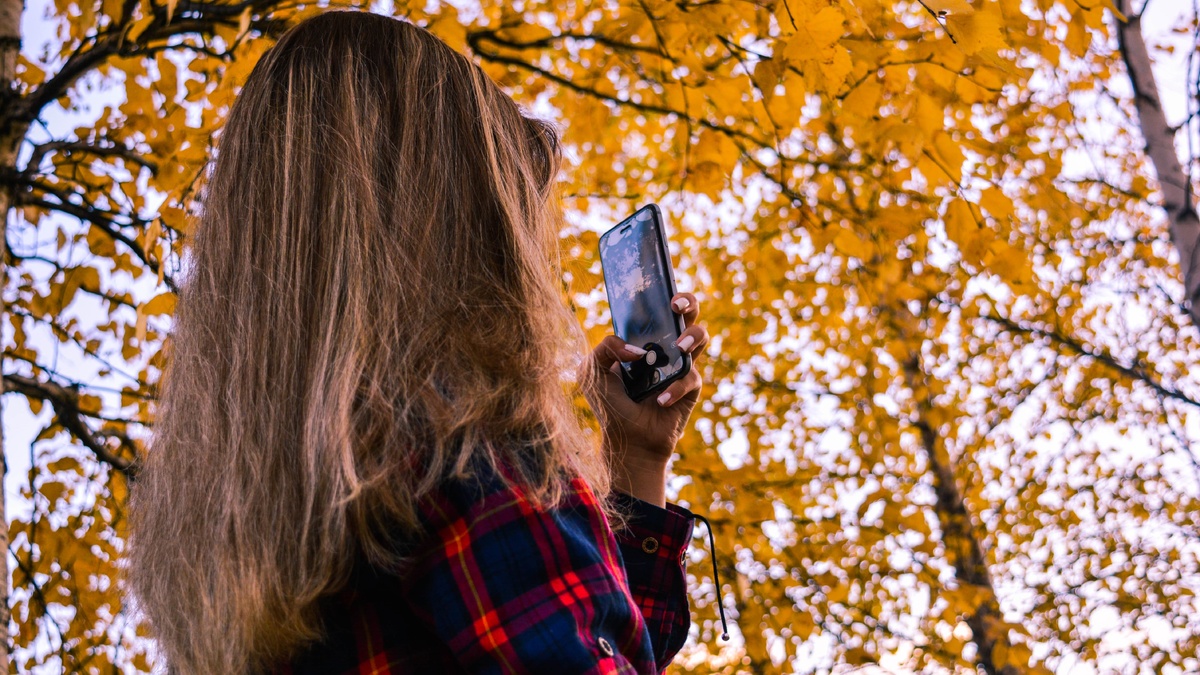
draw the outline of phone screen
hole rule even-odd
[[[673,344],[682,332],[682,317],[672,311],[670,303],[674,290],[665,235],[657,210],[649,204],[604,234],[600,240],[600,254],[615,335],[627,342],[647,350],[647,354],[634,362],[623,362],[625,384],[632,398],[637,399],[662,384],[682,376],[688,367],[686,355]]]

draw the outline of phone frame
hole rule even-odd
[[[678,294],[667,239],[665,221],[657,204],[649,203],[635,211],[602,234],[598,241],[598,253],[602,268],[604,271],[604,242],[609,235],[637,218],[641,212],[649,210],[656,227],[656,243],[662,266],[666,271],[665,275],[670,298]],[[631,379],[623,364],[618,370],[627,395],[635,402],[639,402],[651,395],[665,389],[672,383],[684,377],[690,372],[692,365],[692,358],[689,352],[680,349],[682,364],[677,372],[639,392],[631,391]],[[677,340],[686,328],[683,315],[675,312],[673,308],[669,308],[675,324]],[[610,320],[613,320],[610,286],[606,271],[604,277],[606,297],[609,302]],[[613,329],[616,335],[616,325],[614,320]]]

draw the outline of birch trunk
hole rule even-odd
[[[1141,29],[1141,16],[1132,14],[1131,0],[1117,0],[1118,10],[1129,19],[1125,22],[1117,21],[1118,44],[1131,82],[1140,126],[1146,145],[1146,152],[1157,175],[1163,197],[1163,205],[1169,221],[1169,235],[1179,254],[1181,270],[1186,290],[1186,305],[1194,324],[1200,327],[1200,222],[1191,194],[1188,174],[1184,169],[1175,148],[1175,130],[1167,123],[1152,70],[1152,62]]]

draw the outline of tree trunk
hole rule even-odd
[[[953,463],[930,420],[929,414],[932,407],[918,353],[904,365],[905,379],[915,398],[918,416],[915,425],[920,433],[921,444],[928,457],[937,498],[936,511],[947,559],[953,564],[956,578],[960,585],[972,588],[982,598],[966,619],[978,652],[978,663],[988,675],[1019,675],[1027,670],[1010,663],[997,663],[997,653],[1007,654],[1011,647],[1008,630],[1000,612],[996,594],[979,540],[975,533],[969,512],[957,485]]]
[[[1132,15],[1131,0],[1117,0],[1118,10],[1129,19],[1123,23],[1117,18],[1118,44],[1129,75],[1141,129],[1146,145],[1146,152],[1157,175],[1163,197],[1163,206],[1168,217],[1170,237],[1179,254],[1181,270],[1186,290],[1186,306],[1194,324],[1200,327],[1200,221],[1192,199],[1188,173],[1184,171],[1175,148],[1175,130],[1167,123],[1152,70],[1152,63],[1141,29],[1141,17]]]
[[[16,95],[14,83],[16,66],[21,44],[20,23],[23,7],[23,0],[0,0],[0,107],[0,169],[11,172],[15,167],[17,150],[24,133],[12,120],[12,105]],[[4,488],[7,469],[4,447],[3,408],[0,404],[0,673],[9,673],[11,653],[10,618],[10,594],[8,560],[9,540]],[[11,187],[0,187],[0,237],[6,242],[8,216],[12,200]],[[7,281],[7,245],[0,252],[0,279]],[[4,321],[6,312],[0,307],[0,321]],[[4,362],[0,358],[0,371]]]

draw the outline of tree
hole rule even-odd
[[[1133,14],[1130,0],[1121,0],[1118,9],[1130,19],[1120,22],[1117,33],[1122,57],[1130,78],[1139,125],[1146,142],[1146,152],[1157,174],[1163,197],[1163,207],[1169,217],[1171,240],[1178,250],[1187,299],[1194,322],[1200,315],[1200,220],[1193,202],[1190,178],[1181,165],[1175,146],[1176,130],[1168,124],[1152,70],[1153,62],[1141,29],[1141,13]],[[1190,119],[1185,126],[1190,130]]]
[[[252,21],[254,12],[273,3],[212,4],[181,2],[160,4],[126,1],[56,5],[61,30],[40,60],[15,51],[20,44],[16,21],[0,22],[0,48],[8,48],[0,124],[3,211],[7,212],[5,321],[12,329],[5,353],[4,390],[25,400],[34,415],[46,407],[52,412],[30,450],[31,466],[25,498],[33,512],[9,527],[12,593],[4,607],[15,609],[9,626],[20,672],[47,661],[69,671],[109,671],[114,661],[148,669],[144,631],[128,620],[119,580],[124,504],[142,449],[161,360],[158,321],[173,308],[174,270],[197,180],[236,87],[268,44],[299,11],[280,5],[272,16]],[[92,122],[76,129],[52,129],[45,121],[57,112],[91,117]],[[97,92],[119,91],[121,100],[97,113],[90,108]],[[58,368],[60,350],[71,350],[83,360],[77,373]],[[163,290],[151,298],[136,299],[135,285]],[[20,16],[20,3],[6,2],[0,18]],[[252,23],[257,39],[248,39]]]
[[[564,237],[572,299],[595,339],[610,329],[600,302],[594,220],[612,221],[646,201],[659,201],[672,220],[677,276],[700,296],[715,339],[702,366],[709,393],[678,453],[678,498],[713,521],[723,588],[694,563],[694,634],[676,669],[690,672],[815,672],[839,663],[877,663],[942,672],[962,667],[1003,674],[1042,671],[1081,659],[1102,668],[1195,669],[1199,467],[1191,446],[1200,394],[1189,378],[1199,337],[1177,298],[1184,293],[1129,111],[1111,6],[1052,1],[866,0],[660,1],[597,4],[528,1],[464,6],[396,2],[394,10],[472,56],[520,101],[561,121],[572,164],[563,174],[564,204],[575,217]],[[5,114],[9,220],[5,392],[53,412],[31,453],[29,513],[11,525],[13,636],[20,669],[61,662],[68,670],[106,670],[113,661],[147,668],[146,641],[119,597],[123,499],[148,433],[179,261],[202,168],[238,83],[280,30],[315,9],[272,3],[63,3],[55,8],[66,30],[47,60],[21,56]],[[108,91],[118,94],[90,123],[60,135],[36,122],[60,107],[79,111]],[[716,641],[714,602],[725,603],[737,625],[731,645]],[[79,354],[78,371],[56,368],[55,348]],[[1111,651],[1114,631],[1131,645],[1125,655]]]

